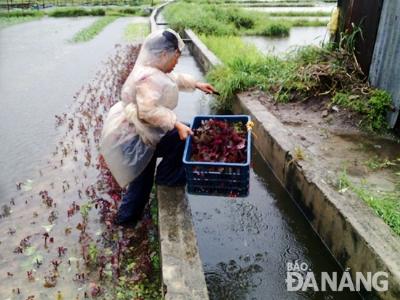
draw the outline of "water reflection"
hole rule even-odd
[[[262,282],[263,278],[262,274],[264,267],[260,264],[265,263],[264,254],[262,253],[258,253],[252,257],[248,256],[240,256],[238,260],[236,261],[232,259],[226,262],[221,262],[214,266],[205,267],[209,270],[205,273],[207,286],[208,286],[210,299],[229,299],[233,300],[238,299],[245,299],[250,289],[257,288]]]
[[[288,292],[285,283],[287,268],[285,263],[296,261],[305,262],[317,275],[321,272],[341,272],[339,267],[285,191],[274,177],[271,171],[255,150],[252,159],[254,167],[251,171],[250,178],[250,195],[246,198],[213,197],[189,195],[190,203],[199,247],[211,299],[358,299],[357,295],[345,292],[338,295],[332,292],[318,293],[308,290],[304,292]]]

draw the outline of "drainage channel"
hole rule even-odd
[[[210,299],[352,299],[360,299],[359,293],[343,292],[319,292],[308,289],[304,291],[288,291],[286,281],[288,263],[297,263],[308,268],[301,273],[312,271],[320,288],[320,273],[325,272],[331,275],[336,272],[339,280],[344,273],[285,190],[275,177],[267,164],[253,146],[252,166],[250,177],[250,192],[248,197],[240,198],[188,195],[189,204],[192,212],[193,220]],[[178,107],[174,110],[181,121],[190,122],[195,115],[210,113],[209,105],[212,99],[197,91],[193,93],[181,93]],[[199,80],[205,80],[202,71],[186,48],[180,59],[175,71],[191,74]]]
[[[358,294],[345,292],[335,293],[331,292],[297,291],[287,291],[286,281],[287,263],[296,263],[309,266],[307,271],[312,271],[319,283],[321,273],[326,272],[330,274],[337,272],[340,279],[342,273],[340,268],[282,186],[274,176],[271,170],[255,150],[251,160],[253,166],[250,176],[250,192],[247,198],[213,197],[189,195],[189,200],[192,211],[194,224],[197,236],[200,254],[203,264],[207,285],[211,299],[359,299]]]

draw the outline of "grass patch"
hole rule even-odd
[[[31,21],[37,20],[41,18],[41,16],[26,16],[24,17],[12,17],[0,18],[0,29],[13,25]]]
[[[316,20],[306,19],[292,19],[288,18],[286,19],[282,19],[278,22],[286,23],[284,22],[288,22],[292,27],[323,27],[327,26],[328,21],[324,20],[314,19]]]
[[[88,9],[79,7],[57,8],[50,11],[48,15],[52,17],[69,17],[90,16],[130,16],[134,15],[141,16],[147,16],[150,14],[150,10],[145,7],[141,7],[137,7],[111,8],[94,8]]]
[[[109,16],[134,16],[132,15],[139,16],[149,16],[151,13],[151,9],[150,11],[149,7],[127,7],[125,8],[111,8],[106,10],[106,15]]]
[[[296,65],[291,61],[286,61],[273,56],[264,56],[252,45],[245,44],[240,37],[235,37],[201,36],[201,38],[210,49],[222,60],[225,65],[217,68],[208,73],[207,77],[214,84],[221,95],[218,99],[218,108],[224,110],[230,110],[233,97],[236,92],[243,91],[252,87],[257,87],[263,90],[267,90],[278,84],[283,84],[282,80],[290,80],[295,72]]]
[[[98,20],[96,20],[93,24],[86,28],[85,28],[77,33],[72,39],[72,41],[76,43],[79,42],[83,42],[88,41],[92,39],[98,34],[108,25],[112,22],[116,20],[118,17],[114,16],[106,16],[108,17],[103,17]]]
[[[400,187],[398,186],[395,190],[388,192],[382,192],[375,190],[370,186],[365,181],[358,185],[352,183],[347,175],[346,171],[343,171],[340,175],[339,179],[338,186],[340,192],[344,192],[349,189],[357,195],[361,199],[371,207],[378,216],[382,218],[385,223],[398,235],[400,235]]]
[[[302,16],[307,16],[307,13],[277,13],[275,14],[250,11],[236,7],[188,3],[180,2],[168,6],[165,10],[165,17],[172,28],[180,32],[187,28],[193,29],[196,33],[212,35],[259,35],[273,37],[283,37],[288,36],[292,26],[326,26],[327,20],[312,20],[305,18],[276,18],[276,16],[289,16],[293,15]],[[315,15],[324,14],[316,11]]]
[[[68,6],[82,6],[86,5],[93,6],[105,6],[109,5],[116,6],[125,6],[128,4],[132,6],[147,5],[157,5],[162,2],[159,0],[130,0],[129,2],[125,0],[114,0],[110,1],[98,0],[56,0],[58,1],[50,0],[33,1],[21,0],[13,0],[9,1],[11,8],[15,5],[22,4],[26,4],[30,2],[30,6],[36,6],[42,8],[44,4],[48,8],[49,5],[65,7]],[[7,0],[0,0],[0,4],[7,4]]]
[[[0,11],[0,29],[5,28],[5,27],[17,24],[31,21],[39,19],[45,15],[44,12],[40,11],[32,10],[14,10],[9,12],[5,11]]]
[[[364,117],[361,125],[365,127],[371,131],[382,131],[387,129],[386,112],[390,108],[392,101],[391,96],[386,91],[380,90],[374,90],[370,89],[368,93],[337,92],[332,99],[332,104],[337,104],[343,107],[348,108],[353,111],[357,112],[363,115]]]
[[[69,8],[57,8],[53,10],[52,10],[47,14],[51,17],[69,17],[88,16],[105,16],[106,12],[105,9],[101,8],[86,9],[77,7],[73,7]]]
[[[149,24],[147,23],[132,23],[134,24],[129,24],[125,29],[124,33],[124,37],[126,41],[131,42],[141,40],[145,38],[150,32]]]
[[[44,16],[44,12],[43,11],[31,10],[13,10],[11,11],[0,11],[0,18],[22,17],[40,17]]]
[[[285,21],[274,20],[262,13],[247,11],[239,8],[225,7],[214,5],[205,5],[189,3],[177,3],[168,6],[165,11],[165,16],[171,27],[178,31],[182,31],[187,28],[193,29],[196,32],[211,35],[254,35],[277,36],[288,36],[291,24]]]
[[[207,46],[210,50],[214,52],[225,64],[228,64],[236,58],[239,57],[246,56],[250,58],[256,57],[260,57],[260,53],[256,47],[252,45],[245,44],[240,37],[236,36],[209,36],[202,34],[200,38]],[[227,44],[230,47],[226,47]]]
[[[264,91],[279,102],[286,102],[302,100],[309,98],[324,96],[332,99],[330,105],[335,105],[359,115],[362,121],[358,125],[367,131],[378,132],[387,132],[386,114],[391,105],[391,97],[387,92],[370,87],[365,76],[361,71],[351,51],[353,42],[343,40],[339,48],[310,46],[301,48],[288,54],[285,58],[279,58],[275,56],[261,54],[254,46],[246,44],[238,37],[212,36],[200,35],[203,41],[225,64],[216,68],[207,75],[209,80],[214,84],[221,94],[218,98],[217,108],[224,110],[230,110],[235,93],[255,87]]]

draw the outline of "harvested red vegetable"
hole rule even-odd
[[[246,137],[247,133],[245,125],[241,122],[230,123],[222,120],[211,119],[201,121],[201,126],[194,130],[191,161],[210,162],[242,163],[246,161]]]

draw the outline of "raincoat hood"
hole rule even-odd
[[[168,54],[174,54],[177,49],[182,52],[185,45],[182,39],[177,32],[171,29],[164,30],[159,30],[152,33],[146,38],[143,44],[137,60],[135,65],[142,66],[156,67],[166,63],[166,61],[162,61],[170,59],[170,55],[162,56],[162,53],[165,52]]]

